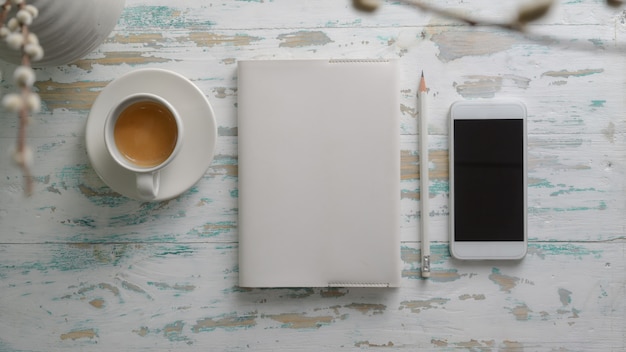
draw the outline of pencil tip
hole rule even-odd
[[[419,90],[420,92],[424,92],[427,91],[424,75],[422,70],[419,86]]]

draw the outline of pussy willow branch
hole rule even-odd
[[[475,18],[471,18],[460,13],[434,6],[418,0],[400,0],[398,1],[414,7],[424,12],[429,12],[442,17],[455,20],[471,26],[475,26],[479,25],[484,26],[490,26],[497,27],[509,30],[521,30],[522,26],[518,23],[511,23],[493,22],[488,20]]]
[[[19,120],[17,148],[17,154],[23,156],[18,160],[18,165],[22,172],[24,179],[25,194],[29,196],[33,193],[33,179],[31,173],[27,155],[26,134],[26,130],[30,117],[30,113],[28,105],[25,102],[18,112]],[[22,24],[22,29],[21,29],[24,40],[24,44],[22,46],[22,54],[21,65],[27,67],[31,66],[30,56],[26,54],[24,48],[28,40],[29,30],[28,26]],[[32,88],[26,85],[21,88],[21,93],[23,101],[26,102],[29,96],[32,92]],[[25,5],[20,3],[20,9],[23,9]]]
[[[1,6],[2,11],[0,14],[0,23],[5,23],[8,13],[10,9],[10,0],[5,0],[5,3]]]
[[[19,121],[17,141],[13,157],[14,161],[21,170],[24,178],[24,192],[27,196],[32,194],[33,186],[33,180],[30,169],[33,157],[32,152],[26,143],[26,129],[32,112],[40,111],[40,97],[34,92],[32,88],[36,78],[30,62],[43,58],[43,50],[38,41],[37,36],[30,32],[29,26],[38,15],[38,9],[32,5],[27,5],[25,0],[5,0],[1,6],[0,19],[0,37],[6,40],[7,46],[21,52],[21,65],[14,71],[14,79],[18,89],[17,93],[7,94],[2,101],[6,110],[17,114]],[[15,18],[8,19],[12,4],[16,6]]]
[[[498,22],[480,18],[472,18],[461,13],[436,6],[422,0],[398,0],[398,2],[414,7],[424,12],[432,13],[441,17],[450,19],[472,26],[490,26],[518,32],[524,32],[526,25],[543,17],[550,11],[555,0],[537,0],[527,3],[518,10],[516,18],[509,22]],[[357,9],[368,12],[374,11],[379,7],[381,0],[353,0],[353,6]],[[606,5],[616,8],[624,5],[624,0],[605,0]]]

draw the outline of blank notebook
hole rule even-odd
[[[349,287],[360,286],[391,287],[398,286],[400,279],[400,243],[399,239],[400,173],[398,80],[397,61],[383,60],[251,60],[238,62],[239,232],[239,286],[244,287]]]

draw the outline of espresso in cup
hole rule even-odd
[[[135,174],[137,194],[137,198],[144,200],[152,200],[158,197],[160,185],[160,171],[166,167],[176,156],[181,149],[183,136],[183,126],[181,118],[173,106],[164,99],[156,95],[148,93],[139,93],[129,96],[113,107],[107,117],[105,124],[104,138],[106,147],[110,155],[119,166]]]
[[[119,115],[114,127],[114,141],[121,155],[133,164],[142,167],[153,167],[165,162],[175,149],[178,136],[178,127],[174,116],[166,106],[154,101],[140,101],[132,104],[124,109]]]

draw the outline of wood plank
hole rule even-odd
[[[261,350],[306,348],[305,342],[318,344],[316,349],[333,350],[343,347],[378,347],[442,349],[515,350],[619,350],[623,343],[625,248],[624,243],[532,243],[527,257],[521,262],[487,262],[463,263],[449,259],[447,245],[437,243],[433,248],[434,275],[428,282],[419,278],[419,249],[411,243],[402,246],[402,288],[397,290],[305,288],[299,289],[241,289],[237,287],[237,245],[233,243],[78,244],[20,244],[0,246],[0,283],[3,294],[0,299],[2,350],[37,350],[44,346],[49,351],[84,348],[91,350],[142,350],[148,346],[156,350],[194,350],[208,347],[227,350],[253,349]]]
[[[11,165],[9,153],[0,152],[0,351],[145,350],[312,350],[365,349],[504,351],[623,351],[626,347],[626,124],[624,119],[626,27],[624,8],[611,9],[598,0],[560,1],[549,15],[520,34],[487,27],[472,28],[386,0],[374,15],[354,11],[350,0],[291,1],[208,1],[127,0],[125,11],[105,43],[84,58],[68,65],[38,70],[36,88],[43,98],[43,111],[32,118],[28,141],[35,151],[35,194],[24,199],[21,174]],[[401,73],[398,111],[401,121],[401,217],[402,287],[394,290],[344,288],[246,289],[237,288],[237,174],[237,60],[261,58],[365,58],[399,59]],[[191,79],[208,97],[217,115],[218,135],[216,158],[200,182],[179,198],[166,202],[142,203],[124,198],[107,187],[92,170],[85,151],[84,129],[90,107],[101,90],[114,78],[145,66],[174,70]],[[529,114],[529,253],[521,262],[463,262],[450,258],[447,240],[448,205],[447,116],[450,104],[458,99],[519,98],[527,103]],[[429,128],[433,275],[429,281],[420,278],[418,138],[417,79],[424,69],[433,97]],[[432,3],[470,15],[499,21],[512,16],[519,3],[483,0],[445,0]],[[15,143],[17,119],[3,111],[0,120],[0,151],[9,151]],[[0,62],[3,78],[0,96],[14,90],[9,81],[15,66]]]

